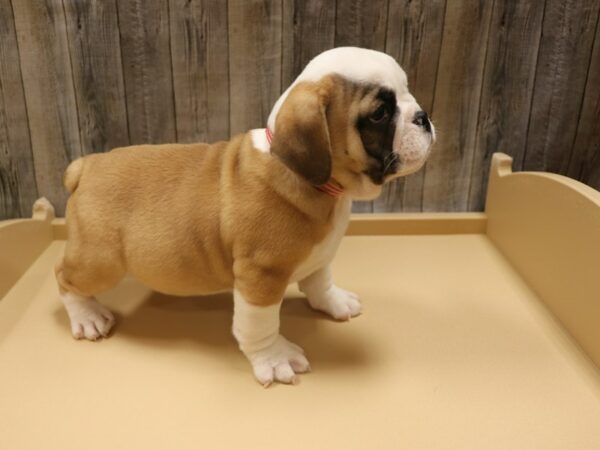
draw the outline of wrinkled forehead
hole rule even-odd
[[[406,75],[396,61],[388,55],[377,51],[352,47],[340,47],[323,52],[310,61],[303,71],[277,101],[268,119],[268,127],[274,129],[276,115],[289,92],[298,82],[317,81],[327,75],[336,74],[349,81],[359,84],[367,84],[387,88],[394,92],[399,101],[406,96],[412,97],[408,92]]]

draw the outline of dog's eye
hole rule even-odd
[[[369,116],[369,120],[374,123],[379,123],[383,121],[387,116],[387,111],[385,107],[386,106],[382,104]]]

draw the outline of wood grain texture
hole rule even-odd
[[[523,167],[527,170],[542,170],[560,173],[567,172],[581,108],[600,3],[596,0],[547,0],[536,74],[526,152]]]
[[[324,2],[315,0],[0,0],[0,218],[28,216],[35,197],[46,195],[63,215],[66,197],[61,178],[68,163],[76,157],[130,143],[214,141],[264,125],[274,102],[313,57],[334,46],[353,45],[383,50],[392,55],[406,70],[410,90],[435,122],[439,140],[426,167],[417,173],[388,185],[379,200],[355,204],[354,212],[482,210],[491,153],[501,150],[514,156],[516,170],[546,170],[567,174],[600,190],[600,2],[596,0],[341,0]]]
[[[593,50],[587,80],[582,108],[578,124],[577,132],[573,148],[571,160],[569,164],[568,175],[581,181],[600,191],[600,18],[597,23]]]
[[[0,220],[30,215],[32,205],[38,195],[34,172],[33,159],[21,72],[19,62],[19,55],[12,8],[10,0],[0,0]]]
[[[395,58],[406,72],[410,90],[419,103],[422,109],[428,112],[432,111],[441,43],[446,0],[390,0],[386,44],[386,52]],[[399,179],[385,186],[383,193],[374,203],[375,212],[407,211],[412,212],[422,211],[423,187],[425,168],[408,177]]]
[[[82,151],[85,154],[104,151],[129,144],[127,113],[120,47],[118,20],[115,0],[93,0],[78,2],[63,0],[64,5],[68,40],[72,65],[74,88],[77,104],[77,111],[79,119],[79,129]]]
[[[438,129],[438,142],[428,161],[425,171],[423,198],[423,211],[466,211],[468,206],[468,193],[472,163],[475,151],[475,141],[486,49],[493,3],[485,0],[466,2],[448,2],[445,15],[445,22],[432,115]]]
[[[515,169],[519,170],[526,150],[527,132],[538,51],[541,36],[544,2],[533,2],[523,1],[513,2],[495,1],[487,48],[487,56],[481,94],[479,119],[477,125],[474,156],[470,176],[469,201],[468,210],[483,210],[491,158],[494,152],[501,151],[512,156],[516,162]]]
[[[178,142],[212,142],[229,138],[229,71],[227,17],[227,2],[219,0],[170,0],[170,31],[177,130]]]
[[[35,175],[39,196],[46,196],[55,207],[59,215],[63,214],[67,195],[62,185],[62,176],[68,163],[82,154],[79,133],[79,127],[63,5],[61,0],[12,0],[19,50],[19,54],[29,120],[32,149],[34,158]]]
[[[266,0],[228,0],[230,90],[230,126],[232,134],[244,132],[250,129],[264,127],[271,108],[281,93],[282,35],[282,1]]]
[[[124,76],[130,139],[132,144],[173,142],[177,140],[176,132],[174,98],[171,61],[169,23],[169,10],[167,1],[118,0],[118,15],[121,45],[121,53]]]
[[[388,0],[346,0],[336,2],[335,46],[358,46],[383,51],[385,50],[386,34],[388,15]]]
[[[335,37],[335,22],[336,12],[331,3],[318,0],[284,0],[283,5],[282,56],[282,91],[288,87],[313,57],[324,51],[334,47]]]

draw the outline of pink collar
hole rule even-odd
[[[344,190],[342,186],[335,180],[332,177],[327,183],[317,186],[313,186],[318,190],[322,192],[326,193],[335,198],[339,197],[343,194]]]
[[[314,186],[314,188],[331,196],[337,199],[344,191],[343,187],[335,180],[332,177],[328,182],[322,185]],[[265,130],[266,138],[270,146],[273,139],[273,133],[268,126]]]
[[[266,129],[265,127],[265,132],[267,140],[270,146],[272,144],[273,136],[273,134],[269,127],[267,127]]]

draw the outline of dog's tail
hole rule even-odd
[[[69,164],[64,174],[63,183],[67,190],[71,193],[75,191],[79,183],[81,175],[83,170],[84,162],[84,158],[78,158]]]

